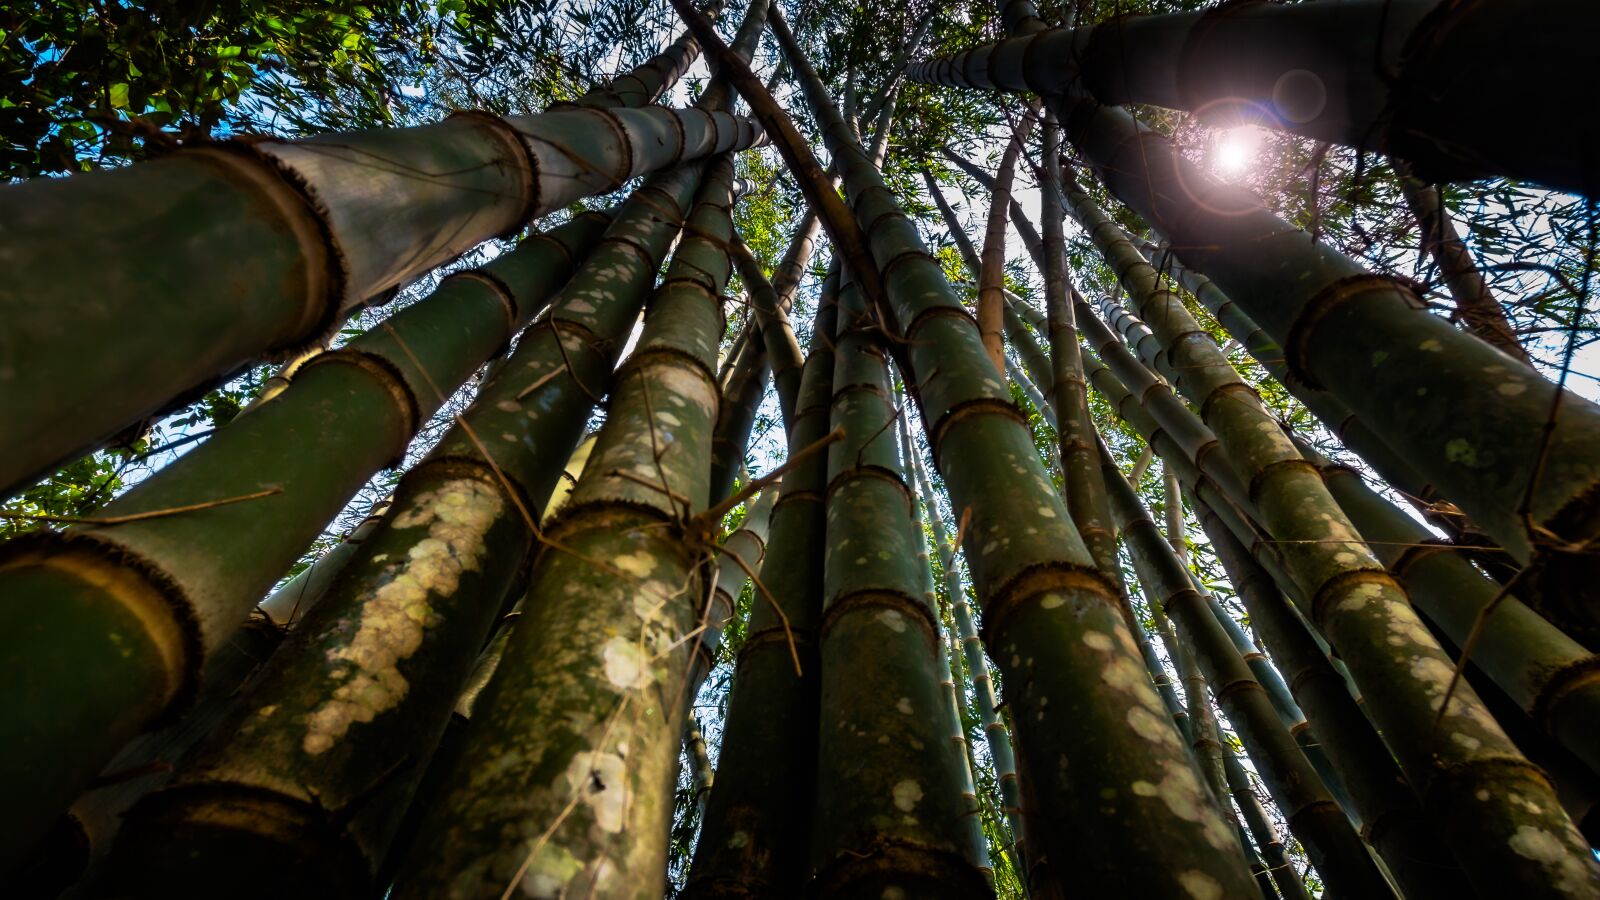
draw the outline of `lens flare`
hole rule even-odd
[[[1220,172],[1227,175],[1243,175],[1257,160],[1264,139],[1260,129],[1254,126],[1247,125],[1219,132],[1214,141],[1212,153],[1213,166]]]

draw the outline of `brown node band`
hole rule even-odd
[[[297,380],[316,368],[328,365],[347,365],[355,367],[372,377],[394,401],[403,421],[396,442],[398,446],[390,466],[399,465],[409,440],[422,425],[421,405],[412,387],[397,364],[378,354],[351,347],[346,347],[317,355],[305,363],[297,374]],[[441,404],[448,398],[438,398]]]
[[[1065,561],[1055,561],[1036,564],[1019,573],[991,593],[987,603],[983,604],[984,625],[981,633],[985,646],[994,646],[998,635],[1005,633],[1010,620],[1026,602],[1042,594],[1053,592],[1085,592],[1095,595],[1120,624],[1124,619],[1118,609],[1117,591],[1107,576],[1094,567]]]
[[[1291,376],[1310,389],[1323,390],[1324,386],[1307,364],[1317,325],[1341,305],[1353,298],[1376,290],[1394,290],[1413,309],[1422,309],[1422,304],[1410,287],[1398,278],[1365,272],[1332,280],[1304,303],[1294,317],[1282,346],[1285,364]]]
[[[1251,503],[1259,506],[1260,497],[1269,479],[1275,477],[1280,471],[1293,470],[1302,470],[1311,473],[1320,481],[1322,477],[1320,469],[1313,463],[1305,459],[1296,457],[1277,460],[1264,465],[1253,474],[1247,489],[1248,498]],[[1349,543],[1359,543],[1359,540],[1353,540]]]
[[[1441,764],[1438,770],[1426,784],[1416,785],[1424,800],[1424,808],[1429,810],[1455,807],[1451,800],[1468,796],[1486,782],[1494,783],[1503,790],[1506,780],[1524,780],[1534,782],[1539,789],[1553,793],[1553,788],[1546,771],[1521,756],[1493,755],[1455,764]],[[1562,815],[1557,804],[1552,812],[1557,816]],[[1457,807],[1453,812],[1460,814],[1467,812]]]
[[[512,147],[512,156],[526,176],[523,181],[525,199],[515,225],[499,237],[509,238],[515,235],[539,216],[541,188],[540,173],[537,159],[523,139],[523,135],[506,118],[481,110],[467,109],[452,112],[446,118],[446,122],[454,120],[486,127],[499,141]]]
[[[859,591],[845,593],[831,600],[824,611],[818,631],[820,636],[824,638],[840,619],[849,614],[864,608],[879,607],[900,612],[918,623],[920,632],[926,641],[930,654],[936,652],[940,644],[937,622],[933,611],[924,603],[907,595],[880,589],[867,589]]]
[[[346,300],[351,288],[345,255],[333,235],[327,210],[302,177],[272,156],[255,151],[253,142],[231,141],[186,151],[184,156],[200,159],[244,181],[273,205],[300,247],[305,266],[306,285],[298,316],[289,333],[263,351],[265,356],[294,355],[310,349],[336,330],[346,308],[352,305]]]
[[[26,533],[0,547],[0,576],[9,570],[38,567],[60,571],[95,588],[112,603],[130,612],[141,624],[160,657],[166,678],[160,692],[159,709],[143,727],[150,731],[176,722],[194,701],[208,652],[200,622],[183,586],[157,564],[110,540],[103,539],[94,531],[72,530],[57,532],[45,530]]]
[[[979,398],[961,402],[946,412],[935,425],[930,440],[930,445],[935,461],[942,459],[941,450],[945,438],[950,429],[963,420],[977,416],[996,415],[1008,419],[1020,427],[1028,428],[1027,419],[1011,401],[992,398]]]
[[[810,630],[800,629],[786,629],[781,625],[775,626],[748,633],[738,652],[734,665],[736,671],[759,651],[778,650],[787,658],[789,645],[791,638],[796,649],[803,653],[815,646],[815,640]]]
[[[1532,719],[1548,731],[1547,721],[1566,698],[1579,691],[1600,686],[1600,656],[1590,655],[1563,665],[1552,673],[1548,673],[1539,688],[1531,712]]]
[[[850,482],[859,478],[866,478],[886,482],[893,485],[906,501],[908,516],[915,511],[915,498],[899,472],[881,466],[868,464],[852,466],[831,479],[825,489],[825,499],[831,500],[834,494]]]
[[[1364,568],[1342,572],[1323,582],[1313,594],[1310,605],[1313,623],[1321,630],[1326,631],[1322,624],[1327,616],[1328,608],[1346,588],[1362,584],[1374,584],[1390,589],[1403,596],[1402,590],[1393,576],[1385,569]]]

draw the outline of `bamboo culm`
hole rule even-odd
[[[843,177],[846,193],[863,222],[870,222],[872,255],[885,270],[888,298],[915,377],[923,422],[956,508],[971,511],[968,560],[986,616],[986,643],[1004,672],[1017,733],[1030,844],[1041,849],[1029,864],[1044,882],[1069,873],[1086,889],[1141,890],[1157,895],[1190,887],[1237,895],[1255,889],[1236,839],[1210,798],[1180,741],[1170,728],[1120,613],[1115,591],[1099,572],[1049,481],[1028,432],[983,349],[977,330],[917,233],[813,76],[800,79]],[[1107,824],[1087,836],[1077,824],[1090,816]],[[1016,532],[1018,510],[1030,510],[1028,531]],[[1059,647],[1082,645],[1088,652],[1061,659]],[[1109,686],[1102,676],[1108,670],[1128,674]],[[1113,818],[1102,813],[1109,804],[1118,812]]]

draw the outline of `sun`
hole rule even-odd
[[[1228,175],[1239,175],[1245,173],[1257,160],[1263,141],[1261,130],[1255,126],[1247,125],[1219,131],[1214,139],[1212,151],[1212,164],[1221,173]]]

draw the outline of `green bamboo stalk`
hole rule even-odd
[[[736,267],[745,283],[770,368],[786,432],[793,426],[804,357],[785,308],[773,283],[768,280],[749,248],[736,235],[731,250]]]
[[[658,897],[663,889],[673,792],[692,662],[692,635],[704,614],[702,605],[712,550],[705,537],[719,512],[709,509],[710,443],[720,401],[714,363],[724,326],[721,296],[733,269],[726,248],[732,234],[732,157],[724,154],[709,163],[681,240],[652,298],[635,350],[617,374],[606,423],[566,511],[545,530],[520,621],[465,733],[461,757],[447,776],[442,799],[420,825],[417,845],[429,847],[398,870],[396,897],[511,892],[556,894],[582,890],[599,897]],[[747,59],[766,24],[767,3],[749,6],[732,51]],[[733,99],[727,82],[718,77],[700,99],[707,109],[725,109]]]
[[[541,527],[563,509],[586,466],[597,440],[598,432],[587,434],[572,452],[558,479],[550,494],[539,520]]]
[[[1115,520],[1142,580],[1152,609],[1164,611],[1181,630],[1183,640],[1172,644],[1175,659],[1188,647],[1204,671],[1205,681],[1214,686],[1216,699],[1239,734],[1277,804],[1328,885],[1341,895],[1384,898],[1395,894],[1339,806],[1282,723],[1268,696],[1194,586],[1188,568],[1174,548],[1183,540],[1181,528],[1164,537],[1103,447],[1101,456]],[[1224,796],[1229,792],[1219,746],[1213,783]],[[1194,706],[1206,703],[1203,692],[1196,698],[1191,690],[1191,722],[1197,722]],[[1168,494],[1169,517],[1181,500]]]
[[[752,316],[736,343],[736,349],[719,378],[722,401],[712,438],[711,496],[715,502],[732,493],[736,476],[746,464],[745,455],[756,414],[770,377],[770,367],[758,326]]]
[[[987,642],[1009,685],[1029,819],[1033,880],[1049,883],[1069,874],[1082,889],[1163,895],[1185,889],[1222,896],[1248,893],[1254,887],[1238,845],[1201,782],[1181,743],[1162,720],[1160,699],[1148,682],[1119,610],[1115,590],[1098,571],[1048,480],[1026,428],[983,350],[976,327],[871,161],[854,142],[815,74],[800,79],[857,213],[870,226],[872,255],[883,268],[892,317],[918,380],[918,399],[936,459],[957,508],[971,513],[969,566],[986,614]],[[1081,646],[1090,652],[1062,655],[1060,648]],[[1100,826],[1085,834],[1080,823],[1092,819]],[[1104,673],[1126,673],[1108,684]],[[798,73],[804,60],[790,58]]]
[[[944,578],[944,587],[950,602],[962,653],[970,676],[978,714],[989,749],[1006,824],[1010,834],[1010,848],[1018,873],[1026,873],[1027,845],[1021,794],[1010,735],[1001,716],[988,662],[960,572],[959,565],[936,494],[915,443],[911,441],[908,467],[927,514]]]
[[[949,604],[941,603],[932,579],[927,577],[925,603],[935,614],[942,632],[938,641],[938,671],[942,679],[940,685],[948,707],[948,737],[962,766],[962,795],[970,811],[966,823],[971,850],[968,856],[977,861],[991,886],[995,880],[974,774],[978,767],[968,742],[965,726],[965,680],[960,672],[960,643],[951,617],[947,616],[953,597]],[[919,532],[932,525],[933,515],[930,511],[926,524],[917,504],[920,498],[926,504],[931,488],[923,483],[917,457],[918,453],[907,416],[901,415],[897,417],[900,458],[912,497],[913,519]],[[918,563],[926,571],[932,572],[925,536],[919,545]],[[941,571],[946,573],[945,586],[950,586],[949,570],[943,566],[950,561],[941,556]],[[897,385],[896,393],[901,409],[906,408],[907,401]],[[1015,843],[1004,839],[1002,846],[1009,846]],[[1010,831],[1006,824],[1001,824],[1004,833]]]
[[[10,425],[0,449],[0,494],[5,494],[180,396],[211,384],[259,356],[289,355],[317,340],[350,308],[454,258],[487,238],[514,233],[545,213],[674,163],[750,146],[762,136],[757,123],[723,113],[654,108],[570,109],[507,119],[472,112],[437,125],[321,136],[296,141],[250,140],[185,150],[151,162],[64,179],[41,179],[0,189],[0,221],[9,237],[0,253],[11,276],[0,296],[7,367],[0,379],[0,414]]]
[[[821,627],[821,718],[819,724],[817,799],[811,851],[815,892],[825,896],[876,898],[892,886],[918,897],[968,897],[986,889],[971,827],[979,813],[963,796],[963,766],[947,747],[949,709],[940,695],[938,613],[928,602],[928,569],[918,558],[923,536],[911,515],[915,505],[900,464],[887,359],[881,330],[869,316],[861,291],[847,273],[840,291],[831,421],[845,436],[829,453],[824,609]]]
[[[1302,454],[1321,469],[1331,492],[1383,562],[1407,588],[1420,610],[1457,645],[1463,647],[1476,628],[1480,628],[1470,659],[1546,733],[1600,774],[1600,738],[1593,726],[1600,718],[1600,659],[1560,631],[1471,564],[1460,553],[1369,488],[1357,471],[1329,460],[1304,441],[1291,434]],[[1494,607],[1480,626],[1477,621],[1493,603]]]
[[[663,888],[672,791],[682,735],[694,630],[702,612],[707,549],[695,543],[693,517],[707,508],[711,433],[718,403],[714,363],[722,325],[721,292],[731,268],[724,246],[730,234],[732,162],[723,156],[712,163],[664,280],[652,298],[636,351],[618,373],[607,421],[566,512],[546,530],[519,626],[512,635],[503,662],[480,699],[444,797],[422,824],[417,845],[429,848],[400,868],[395,896],[490,895],[517,887],[532,894],[589,891],[604,897],[657,897]]]
[[[1272,883],[1283,900],[1310,900],[1310,895],[1275,826],[1264,810],[1244,767],[1233,755],[1224,756],[1225,770],[1230,792],[1264,862]],[[1271,900],[1273,893],[1269,890],[1263,890],[1263,895]]]
[[[1428,180],[1453,181],[1504,175],[1592,196],[1596,188],[1588,149],[1600,134],[1586,124],[1571,129],[1557,124],[1572,95],[1548,86],[1581,83],[1584,43],[1577,36],[1597,28],[1593,6],[1571,1],[1542,4],[1535,14],[1514,1],[1473,4],[1469,10],[1428,0],[1355,0],[1303,8],[1263,5],[1225,11],[1120,17],[1091,28],[1048,31],[917,64],[909,73],[912,80],[1053,94],[1075,87],[1108,104],[1142,103],[1199,112],[1207,122],[1229,125],[1251,122],[1410,160]],[[1482,66],[1456,76],[1444,75],[1452,60],[1524,60],[1515,78],[1491,77]],[[1498,111],[1489,122],[1473,114],[1481,102]]]
[[[1600,558],[1587,550],[1600,531],[1593,485],[1600,477],[1600,462],[1591,451],[1600,437],[1600,407],[1561,388],[1427,311],[1405,284],[1375,274],[1277,218],[1246,192],[1213,179],[1121,110],[1065,96],[1056,106],[1073,143],[1103,175],[1110,190],[1165,236],[1185,263],[1209,275],[1281,344],[1291,373],[1337,396],[1521,563],[1539,562],[1532,604],[1587,644],[1600,637],[1600,578],[1593,577]],[[967,80],[982,86],[1027,87],[1021,69],[996,64]]]
[[[689,685],[685,700],[692,704],[699,688],[714,666],[723,631],[733,618],[737,599],[750,579],[747,573],[758,571],[765,554],[771,513],[778,494],[776,489],[768,488],[750,502],[740,528],[726,538],[721,545],[712,592],[702,615],[702,630],[695,640],[695,657],[691,666]]]
[[[1404,591],[1367,546],[1327,490],[1319,471],[1304,461],[1253,392],[1122,231],[1075,183],[1063,185],[1074,213],[1118,275],[1166,353],[1180,391],[1196,406],[1235,468],[1248,483],[1263,525],[1279,543],[1288,569],[1312,600],[1306,611],[1369,692],[1368,707],[1428,809],[1448,830],[1451,847],[1466,869],[1487,884],[1535,886],[1555,897],[1587,892],[1586,878],[1600,884],[1600,870],[1569,820],[1559,811],[1546,778],[1523,759],[1470,689],[1459,690],[1440,714],[1454,664],[1421,624]],[[1535,831],[1573,852],[1545,857],[1518,852],[1519,837]],[[1467,814],[1478,818],[1471,829],[1452,826]]]
[[[228,866],[254,859],[267,870],[304,840],[316,849],[299,848],[301,871],[274,875],[361,884],[378,861],[456,697],[456,691],[528,549],[531,511],[543,509],[594,400],[591,391],[605,389],[618,351],[679,223],[667,214],[687,204],[698,176],[687,170],[655,178],[625,205],[609,229],[590,224],[590,243],[600,242],[553,310],[530,330],[457,427],[448,432],[437,449],[402,480],[399,502],[376,536],[364,544],[328,603],[257,685],[236,724],[203,750],[172,792],[152,800],[139,814],[145,840],[165,848],[177,834],[194,841],[229,842]],[[158,885],[207,874],[139,848],[140,837],[130,837],[138,877]],[[539,259],[520,251],[499,259],[487,270],[520,295],[542,278]],[[272,813],[254,830],[218,815],[242,794]],[[420,628],[380,628],[399,611]]]
[[[1421,249],[1431,256],[1439,268],[1440,275],[1456,306],[1452,319],[1460,321],[1467,330],[1519,361],[1528,364],[1530,359],[1516,336],[1503,308],[1478,269],[1455,227],[1437,189],[1411,174],[1403,164],[1396,164],[1396,173],[1403,198],[1419,226]]]
[[[1221,489],[1212,476],[1202,471],[1091,351],[1084,349],[1091,382],[1124,419],[1134,426],[1176,471],[1185,486],[1205,528],[1252,620],[1286,673],[1294,698],[1321,740],[1312,739],[1309,731],[1301,732],[1302,746],[1311,741],[1322,748],[1353,806],[1367,836],[1408,894],[1449,896],[1466,889],[1466,881],[1428,823],[1390,753],[1347,688],[1346,682],[1277,587],[1278,582],[1294,586],[1283,572],[1276,545],[1260,537],[1252,523],[1255,515],[1250,504]],[[1193,421],[1184,428],[1199,434],[1201,447],[1213,441],[1205,427]],[[1109,337],[1109,329],[1090,317],[1080,317],[1092,333],[1096,327]],[[1143,393],[1146,400],[1159,394]]]
[[[684,742],[690,761],[691,785],[691,802],[694,806],[696,819],[703,818],[706,799],[715,781],[715,774],[706,743],[697,718],[691,714],[686,723]]]
[[[6,545],[0,565],[0,617],[10,621],[1,653],[7,683],[21,685],[4,721],[0,779],[13,803],[0,828],[0,855],[18,851],[41,821],[48,822],[127,739],[160,716],[180,714],[193,696],[204,660],[244,621],[256,601],[335,512],[375,470],[398,459],[416,428],[491,354],[501,347],[571,273],[576,256],[595,242],[607,216],[595,214],[529,241],[517,260],[447,279],[428,301],[416,304],[343,349],[320,356],[301,372],[293,389],[236,422],[105,508],[103,517],[63,532],[37,531]]]
[[[772,518],[771,547],[760,572],[766,601],[753,604],[746,640],[738,656],[725,722],[718,778],[710,797],[683,896],[687,898],[799,897],[804,885],[816,763],[818,684],[816,637],[823,601],[822,563],[826,542],[823,500],[827,484],[827,459],[820,454],[798,463],[784,475]],[[816,339],[803,367],[788,444],[791,459],[828,433],[835,361],[833,341]],[[837,319],[838,261],[823,282],[812,334],[820,338],[835,332]]]
[[[304,615],[324,597],[333,581],[357,553],[362,543],[370,537],[391,506],[391,500],[386,498],[373,506],[369,514],[348,534],[258,604],[258,609],[273,624],[283,629],[297,625]]]
[[[450,706],[528,550],[534,510],[542,509],[594,400],[588,391],[605,388],[618,351],[678,222],[656,224],[675,203],[685,203],[698,176],[689,171],[656,178],[624,206],[621,217],[601,234],[603,221],[589,224],[589,243],[600,243],[556,306],[529,331],[459,425],[402,482],[392,512],[367,542],[290,648],[275,658],[226,726],[196,754],[172,788],[147,800],[132,814],[117,873],[129,890],[159,893],[178,883],[206,884],[216,864],[260,870],[259,889],[266,893],[331,882],[354,892],[371,889],[370,881],[446,721]],[[500,258],[490,269],[517,296],[544,277],[541,261],[519,251]],[[231,810],[255,810],[243,823]],[[281,866],[286,855],[301,861],[299,866]]]

